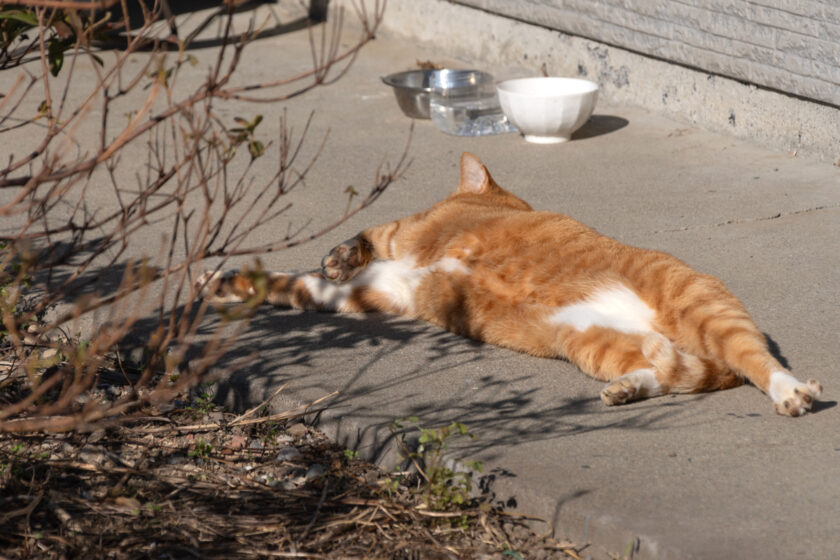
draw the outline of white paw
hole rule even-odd
[[[633,401],[662,394],[662,389],[656,378],[655,373],[649,369],[640,369],[621,376],[615,379],[611,382],[601,391],[600,395],[603,402],[609,406],[624,404]]]
[[[822,386],[817,380],[811,379],[803,383],[784,371],[776,371],[770,377],[769,395],[773,401],[777,413],[781,415],[796,417],[804,414],[811,409],[813,402],[822,392]]]
[[[638,388],[635,382],[629,379],[623,378],[618,378],[602,389],[600,395],[603,402],[609,406],[624,404],[635,399]]]

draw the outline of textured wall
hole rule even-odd
[[[834,105],[840,107],[840,0],[456,0],[460,3],[657,57]]]

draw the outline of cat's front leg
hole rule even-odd
[[[364,231],[333,248],[328,255],[322,259],[322,271],[325,278],[336,283],[343,283],[349,281],[357,275],[374,260],[390,260],[395,258],[395,251],[397,244],[395,235],[401,228],[401,220],[372,227]]]

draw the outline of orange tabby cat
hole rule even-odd
[[[609,382],[600,394],[608,406],[673,392],[686,393],[723,389],[740,385],[747,379],[771,397],[778,413],[791,416],[804,414],[823,390],[817,381],[799,382],[768,352],[766,340],[740,303],[718,279],[697,272],[670,255],[623,245],[564,215],[535,211],[526,203],[498,186],[475,155],[464,153],[461,159],[460,183],[455,193],[425,212],[366,230],[332,250],[322,261],[322,272],[303,274],[270,273],[262,284],[257,274],[207,272],[197,283],[205,297],[215,303],[244,301],[266,288],[267,303],[303,309],[345,312],[382,311],[425,320],[459,334],[542,357],[566,358],[597,379]]]

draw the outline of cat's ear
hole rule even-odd
[[[476,156],[468,152],[464,152],[461,157],[460,166],[460,182],[457,191],[458,194],[483,194],[491,192],[498,188],[486,168]]]

